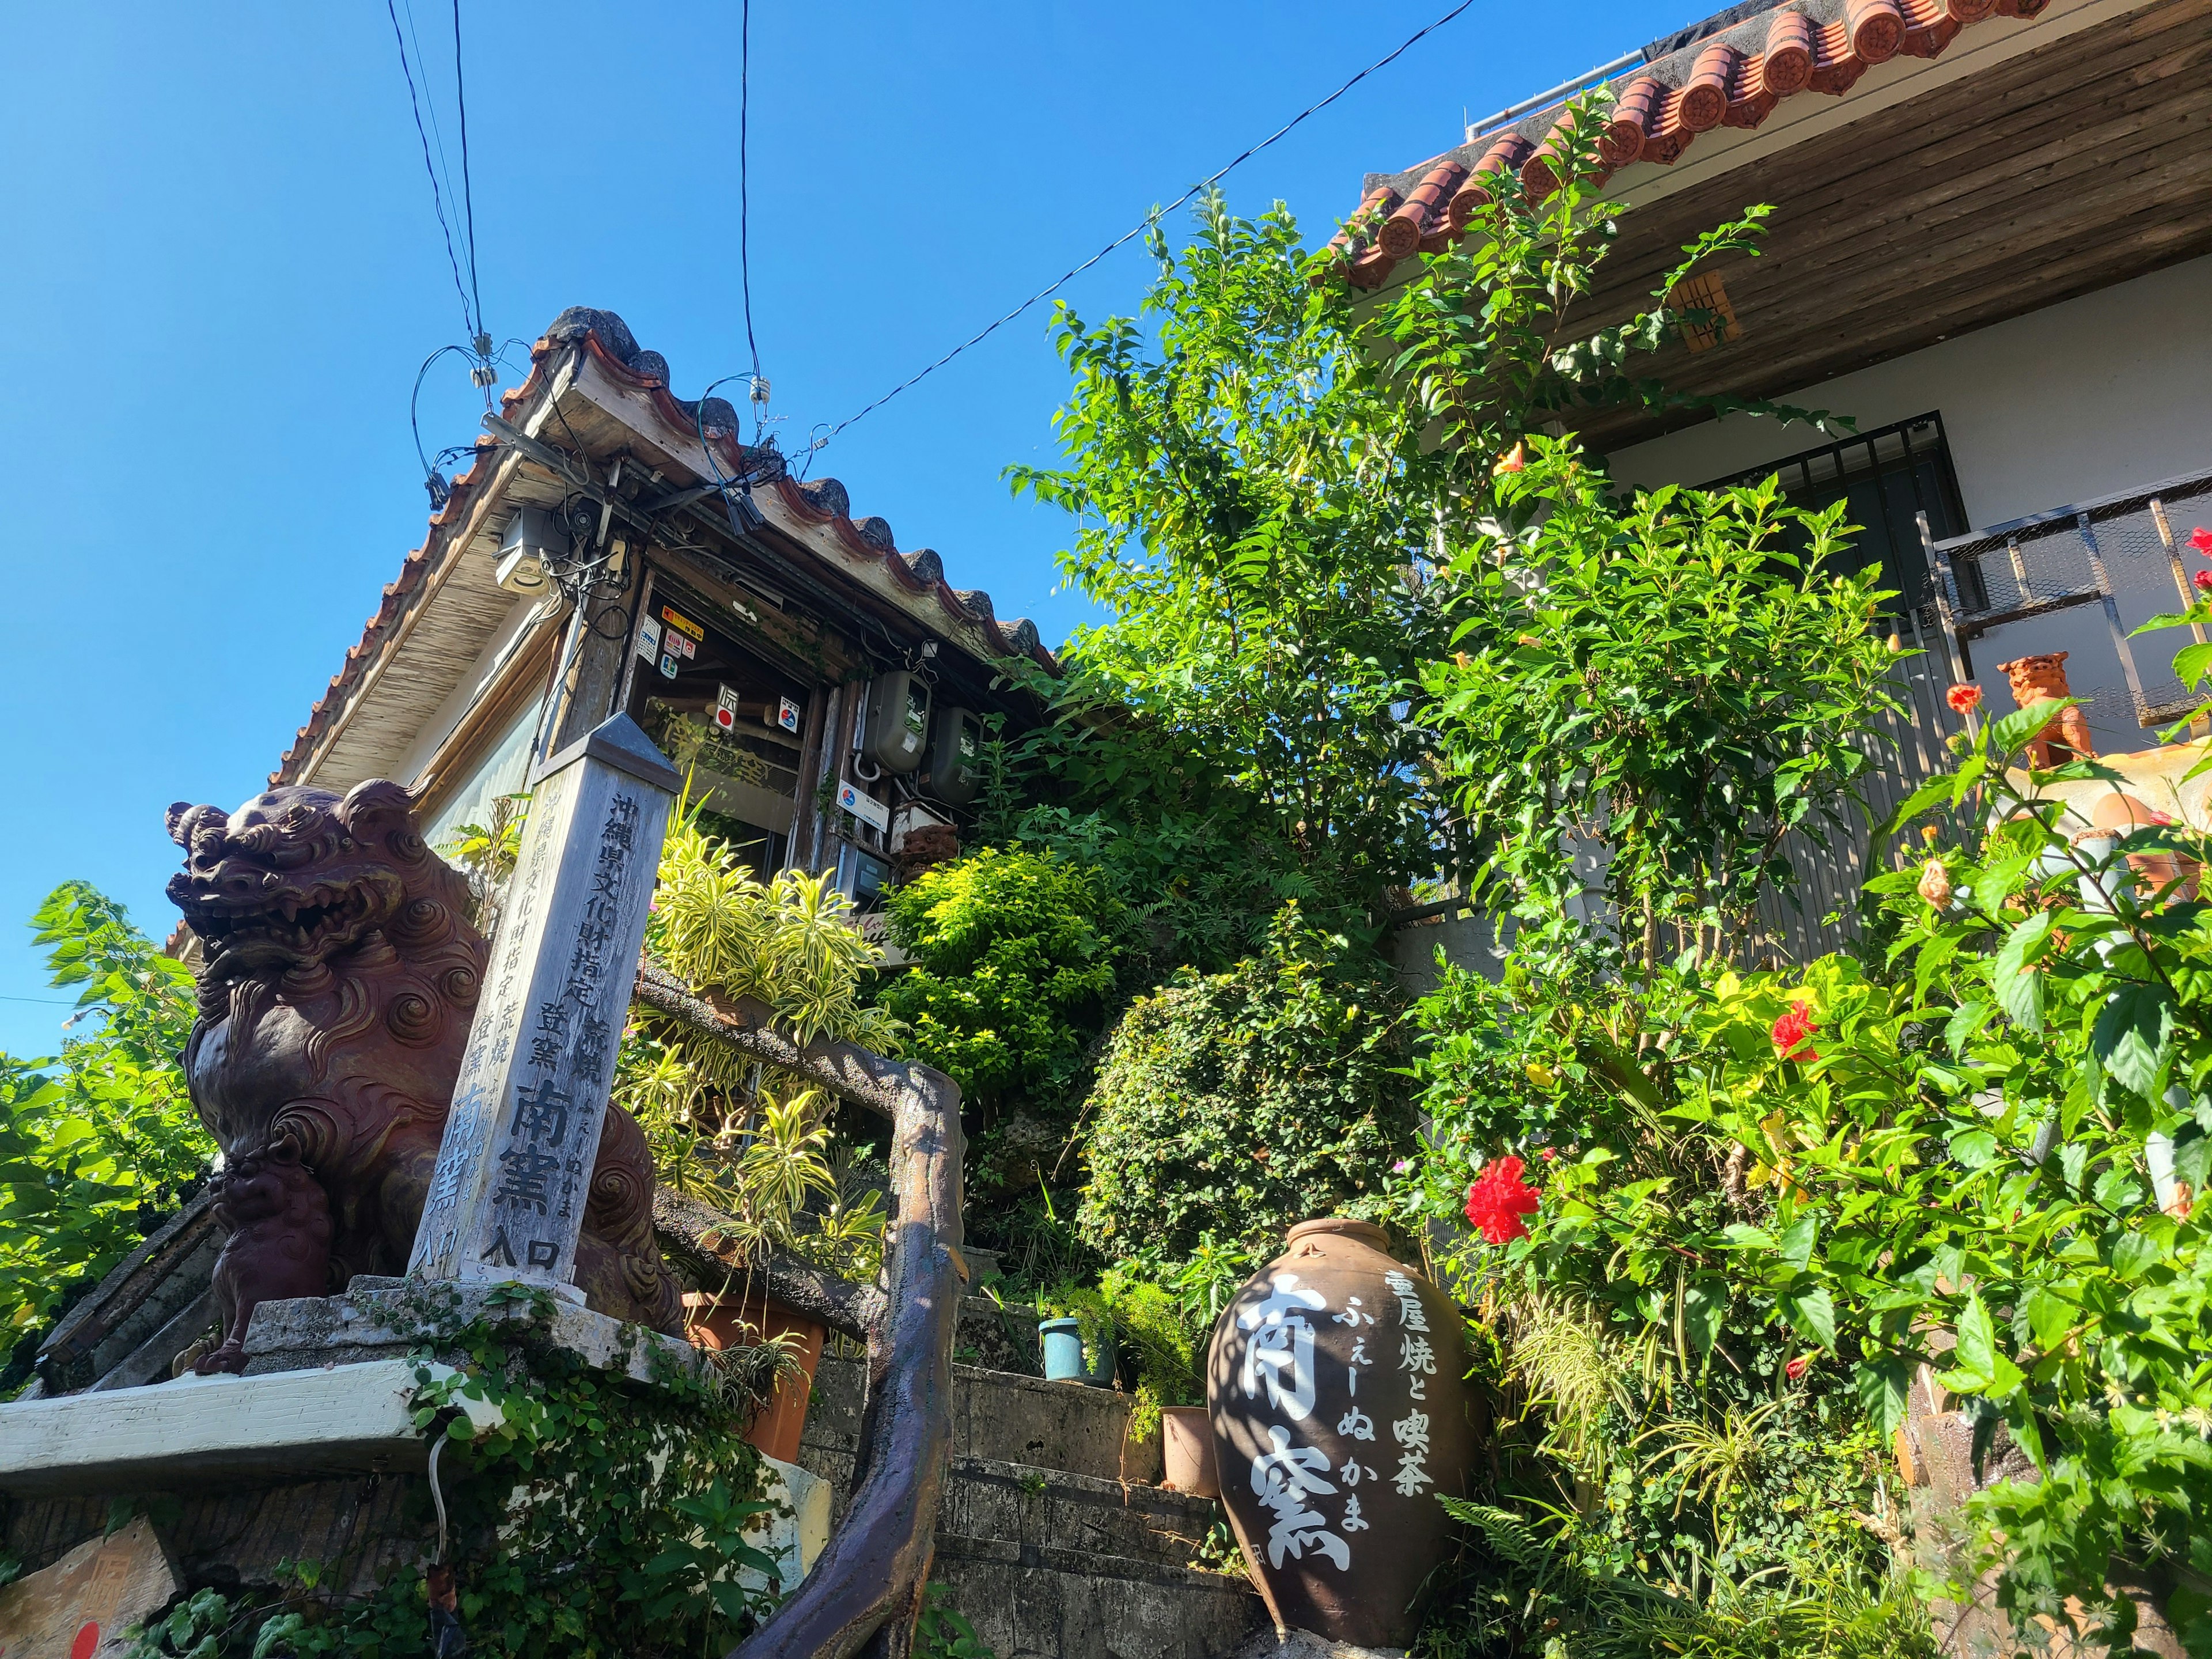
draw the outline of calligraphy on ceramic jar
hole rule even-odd
[[[1218,1325],[1211,1355],[1209,1396],[1225,1503],[1279,1618],[1346,1640],[1363,1602],[1409,1602],[1419,1580],[1402,1585],[1408,1565],[1442,1547],[1446,1520],[1435,1494],[1460,1492],[1468,1452],[1459,1315],[1446,1297],[1385,1255],[1379,1228],[1332,1219],[1293,1228],[1285,1253],[1240,1291]]]

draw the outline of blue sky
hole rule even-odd
[[[422,530],[427,507],[407,422],[410,384],[428,351],[463,337],[459,310],[382,0],[192,7],[110,3],[11,11],[9,95],[0,106],[8,234],[0,263],[0,442],[15,484],[0,532],[15,598],[10,642],[0,653],[0,768],[10,810],[0,843],[0,1049],[49,1052],[63,1017],[22,921],[57,882],[83,876],[120,897],[149,933],[170,927],[163,807],[178,798],[234,805],[257,791]],[[754,307],[763,365],[790,433],[847,416],[1448,10],[1447,0],[1366,3],[760,3],[753,15],[751,185]],[[495,336],[532,338],[569,303],[613,308],[669,361],[680,396],[745,365],[737,259],[738,11],[735,3],[625,6],[462,0],[478,258],[485,319]],[[817,462],[909,546],[937,547],[958,584],[990,589],[1000,616],[1030,615],[1055,643],[1083,615],[1079,599],[1054,591],[1062,520],[1008,497],[1000,468],[1053,455],[1048,418],[1065,386],[1041,307],[848,431]],[[1241,212],[1283,198],[1321,236],[1355,204],[1363,172],[1407,166],[1454,143],[1463,118],[1485,115],[1692,20],[1684,0],[1483,1],[1231,177],[1225,188]],[[448,8],[412,0],[433,103],[458,173]],[[1132,244],[1068,290],[1086,316],[1134,308],[1149,265]],[[428,446],[468,441],[479,404],[450,358],[422,398]]]

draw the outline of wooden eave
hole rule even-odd
[[[726,609],[720,625],[755,635],[771,652],[831,683],[863,678],[938,641],[935,671],[957,685],[970,707],[1027,712],[1028,699],[994,688],[997,660],[1014,653],[981,595],[957,594],[895,549],[872,542],[843,514],[817,508],[803,490],[787,481],[756,484],[752,496],[767,525],[746,535],[730,527],[714,495],[684,510],[685,533],[712,550],[710,556],[652,544],[644,556]],[[538,459],[487,437],[396,582],[270,781],[309,782],[342,790],[365,778],[393,775],[514,612],[517,599],[495,586],[500,535],[520,506],[558,507],[574,493],[572,483]],[[505,398],[501,418],[541,444],[587,458],[594,477],[609,479],[617,457],[629,457],[619,495],[634,501],[712,483],[715,475],[696,429],[659,380],[637,374],[611,356],[593,334],[556,344],[540,341],[526,381]],[[543,673],[542,653],[518,647],[474,706],[508,696],[517,675]],[[732,577],[746,571],[790,604],[783,611]],[[536,629],[566,620],[550,605]]]
[[[364,778],[390,775],[481,655],[486,643],[513,613],[516,598],[495,586],[495,571],[500,532],[514,506],[559,503],[559,487],[513,453],[483,456],[477,465],[491,469],[488,481],[471,493],[464,516],[454,525],[437,525],[416,556],[428,568],[396,619],[382,631],[327,722],[304,755],[289,758],[272,781],[312,782],[341,790]]]
[[[1698,180],[1631,211],[1577,326],[1624,319],[1650,304],[1650,293],[1694,235],[1756,202],[1774,204],[1760,255],[1717,263],[1741,331],[1696,355],[1677,343],[1641,370],[1682,392],[1795,400],[1816,406],[1820,382],[2212,251],[2212,0],[2158,0]],[[1613,409],[1571,421],[1593,451],[1609,452],[1708,417]]]
[[[722,541],[720,555],[807,611],[843,607],[866,616],[902,647],[934,640],[959,650],[985,686],[995,672],[991,664],[1004,654],[980,622],[953,611],[927,586],[919,589],[895,562],[899,555],[866,543],[846,517],[809,510],[803,495],[785,483],[755,485],[751,498],[767,521],[765,527],[744,535],[728,526],[717,497],[707,496],[690,516],[695,529]],[[550,428],[559,439],[573,435],[602,465],[624,451],[662,474],[656,489],[713,483],[716,476],[693,425],[671,419],[665,387],[635,376],[610,357],[594,337],[575,345],[571,395],[561,400],[567,425],[556,419]],[[735,599],[744,592],[696,557],[656,547],[654,560],[686,568],[688,579],[724,589]],[[871,661],[862,629],[842,629],[834,615],[823,617],[830,635],[850,635],[842,659],[856,668]],[[754,599],[747,602],[766,623],[772,608]]]

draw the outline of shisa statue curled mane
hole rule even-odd
[[[345,793],[295,785],[261,793],[234,812],[179,803],[169,809],[168,830],[187,857],[167,891],[204,947],[197,1020],[184,1060],[195,1106],[225,1154],[219,1204],[230,1231],[215,1273],[227,1340],[199,1368],[240,1370],[246,1324],[259,1301],[331,1293],[357,1274],[404,1273],[433,1172],[486,962],[487,944],[469,921],[466,882],[427,848],[404,788],[372,779]],[[575,1279],[593,1310],[669,1331],[680,1327],[679,1291],[659,1255],[652,1231],[653,1163],[641,1128],[627,1113],[611,1108],[605,1119],[576,1260]]]

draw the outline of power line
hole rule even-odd
[[[754,386],[752,389],[756,403],[766,401],[759,397],[760,357],[755,336],[750,287],[749,242],[749,64],[750,0],[744,0],[741,9],[740,100],[740,208],[739,226],[741,290]]]
[[[393,0],[386,0],[388,15],[393,28],[426,168],[433,189],[434,203],[456,287],[471,338],[479,331],[472,318],[469,291],[463,283],[436,172],[431,160],[429,141],[424,129],[419,98]]]
[[[1140,234],[1167,215],[1215,184],[1249,159],[1273,144],[1312,116],[1333,104],[1370,76],[1389,64],[1419,42],[1468,10],[1474,0],[1462,0],[1449,11],[1413,34],[1389,53],[1363,69],[1328,95],[1298,113],[1273,133],[1250,147],[1164,208],[1155,209],[1146,219],[934,362],[837,424],[810,447],[817,448],[1018,318]]]
[[[471,341],[481,356],[489,352],[489,338],[484,329],[473,219],[473,208],[461,35],[459,0],[453,1],[456,89],[461,143],[463,189],[470,282],[476,323]]]
[[[449,155],[444,146],[442,127],[434,98],[430,98],[424,112],[436,156],[438,175],[446,198],[457,198]],[[412,50],[414,62],[425,69],[422,84],[427,95],[430,86],[428,54],[423,48],[411,0],[400,0],[401,9],[405,13],[406,36]]]

